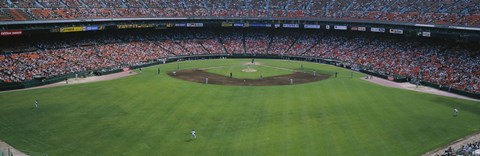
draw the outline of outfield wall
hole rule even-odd
[[[129,66],[130,69],[136,69],[160,64],[181,61],[186,60],[209,59],[216,59],[224,57],[231,58],[247,58],[270,59],[283,59],[303,61],[319,63],[333,65],[339,67],[353,70],[385,79],[397,82],[408,82],[409,78],[397,75],[389,76],[378,72],[365,69],[361,67],[353,68],[347,65],[344,65],[341,61],[335,60],[311,57],[293,56],[266,55],[256,54],[236,54],[232,55],[228,54],[219,54],[215,55],[201,55],[181,56],[171,57],[164,59],[160,59],[156,61],[151,61],[147,63],[140,65],[133,66]],[[116,69],[109,68],[105,69],[101,69],[93,71],[86,71],[68,74],[60,76],[49,78],[39,78],[29,81],[24,82],[6,83],[0,83],[0,91],[23,89],[28,88],[40,86],[64,81],[68,78],[82,77],[86,77],[96,75],[103,75],[116,73],[124,71],[121,69]],[[447,86],[443,86],[429,82],[421,81],[422,85],[441,90],[464,96],[476,99],[480,99],[480,94],[476,94],[451,88]]]

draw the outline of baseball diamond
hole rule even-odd
[[[127,155],[144,156],[161,155],[172,156],[195,155],[314,156],[480,156],[480,0],[245,0],[0,0],[0,156],[110,156]]]
[[[50,155],[148,155],[154,153],[161,153],[169,155],[221,155],[227,153],[231,155],[378,155],[420,155],[462,137],[478,131],[479,126],[470,122],[480,118],[478,102],[421,93],[377,85],[364,80],[365,74],[354,72],[351,79],[351,70],[323,64],[299,61],[255,59],[267,69],[251,66],[266,75],[263,80],[248,74],[261,74],[241,72],[247,59],[212,59],[169,63],[135,70],[127,77],[102,82],[75,84],[76,80],[58,87],[0,93],[2,109],[0,109],[0,138],[19,150],[32,155],[43,153]],[[274,84],[275,77],[284,77],[281,83],[293,77],[296,83],[300,83],[302,79],[295,76],[306,77],[313,82],[291,85]],[[38,108],[33,110],[33,101],[30,97],[38,98]],[[461,112],[454,118],[451,113],[454,107]],[[202,79],[209,76],[209,85],[204,85]],[[249,80],[247,86],[242,86],[241,78]],[[314,77],[311,71],[316,71],[318,77]],[[229,78],[229,72],[234,73],[233,78]],[[189,134],[195,129],[195,137]],[[261,86],[252,86],[261,82]],[[303,65],[305,72],[300,72]],[[218,83],[233,83],[237,85]],[[338,74],[336,79],[334,73]]]

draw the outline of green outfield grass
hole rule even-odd
[[[362,80],[363,74],[355,73],[351,79],[351,71],[331,66],[311,63],[279,60],[255,60],[266,65],[292,69],[299,69],[303,63],[305,69],[328,73],[338,72],[338,78],[332,77],[323,81],[298,85],[256,87],[207,85],[175,79],[165,74],[169,71],[190,68],[202,68],[224,66],[237,66],[250,60],[224,59],[181,62],[145,68],[140,74],[116,80],[43,89],[0,93],[0,139],[25,152],[36,154],[45,153],[50,156],[65,155],[231,155],[348,155],[383,156],[387,155],[410,156],[418,156],[428,151],[480,130],[480,103],[432,95],[381,86]],[[284,70],[259,69],[272,75],[283,74]],[[190,134],[191,129],[196,129],[198,139],[192,140]],[[459,117],[452,117],[452,111],[455,106],[460,112]],[[33,110],[34,98],[39,100],[39,110]],[[232,67],[216,71],[223,75],[228,71],[236,69]],[[236,72],[235,76],[242,76],[243,72]],[[163,71],[157,76],[157,68]]]

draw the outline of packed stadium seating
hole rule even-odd
[[[347,65],[358,67],[388,75],[399,75],[413,78],[473,93],[480,93],[480,48],[476,45],[433,40],[424,40],[382,35],[352,35],[352,33],[338,32],[311,32],[306,30],[286,31],[279,30],[271,31],[261,31],[249,29],[240,29],[243,31],[233,30],[190,30],[124,33],[117,33],[82,37],[65,37],[47,41],[41,40],[29,40],[7,41],[12,43],[0,45],[0,51],[9,53],[9,55],[0,55],[0,79],[4,82],[19,82],[31,80],[34,76],[39,75],[47,77],[53,77],[65,74],[88,70],[96,70],[104,68],[120,69],[122,67],[142,64],[171,56],[214,54],[265,54],[314,57],[337,60]]]
[[[458,156],[462,155],[467,156],[476,156],[479,154],[475,152],[479,150],[480,150],[480,141],[476,141],[476,142],[465,144],[467,145],[462,145],[462,147],[458,149],[455,149],[451,148],[451,147],[444,151],[444,153],[440,155],[438,154],[435,156]]]
[[[476,0],[460,0],[438,1],[430,0],[426,1],[408,0],[393,0],[389,1],[381,0],[375,0],[371,1],[363,0],[338,0],[334,1],[326,0],[289,0],[285,1],[279,0],[240,0],[236,1],[220,0],[202,0],[198,1],[190,0],[174,0],[168,1],[146,0],[38,0],[34,1],[30,0],[2,0],[0,3],[0,21],[43,20],[68,19],[135,17],[254,17],[308,18],[337,19],[403,22],[473,26],[480,27],[480,1]]]

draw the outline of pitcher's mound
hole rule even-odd
[[[247,68],[249,69],[244,69],[241,71],[249,73],[256,72],[258,71],[255,69]]]

